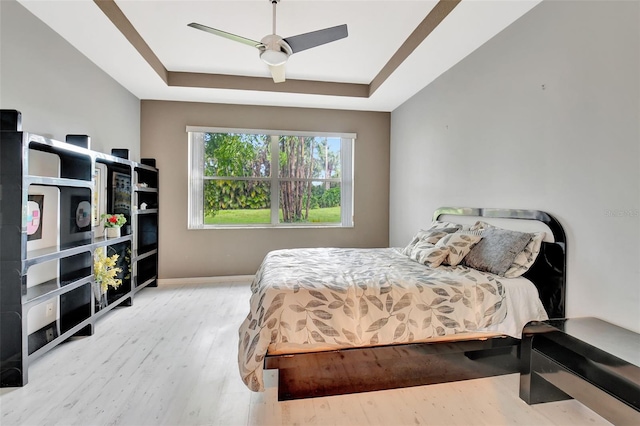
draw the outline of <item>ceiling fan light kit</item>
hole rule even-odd
[[[348,36],[348,32],[346,24],[315,31],[286,38],[283,38],[276,34],[276,6],[280,0],[268,0],[273,6],[273,34],[267,35],[259,42],[240,36],[200,24],[191,22],[188,26],[241,43],[252,46],[258,49],[261,60],[268,65],[273,79],[275,83],[285,82],[285,73],[284,66],[291,54],[338,40]]]

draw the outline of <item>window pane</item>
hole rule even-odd
[[[265,181],[206,180],[204,186],[204,200],[205,224],[271,224],[270,201],[270,183]]]
[[[317,177],[325,179],[336,178],[341,178],[341,138],[315,138],[320,139],[319,150],[318,149],[319,158],[320,172]]]
[[[279,216],[280,222],[289,223],[341,223],[341,188],[339,183],[330,182],[286,181],[280,181],[280,209]]]
[[[222,133],[203,133],[204,147],[204,176],[239,177],[269,177],[271,172],[270,167],[270,137],[265,135]]]
[[[292,178],[321,179],[340,178],[341,160],[340,162],[341,142],[341,138],[313,137],[289,136],[281,136],[279,142],[279,177]]]

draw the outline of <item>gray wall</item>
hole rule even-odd
[[[13,0],[1,0],[0,8],[0,108],[20,110],[23,115],[23,130],[63,141],[66,134],[89,134],[92,139],[91,148],[98,151],[110,153],[111,148],[129,148],[131,159],[139,160],[140,132],[140,101],[21,5]]]
[[[23,130],[63,141],[67,134],[88,134],[92,138],[91,149],[109,153],[113,147],[128,148],[132,159],[138,159],[140,150],[140,101],[90,61],[61,37],[14,0],[0,0],[0,108],[20,110],[23,115]],[[45,195],[45,216],[43,239],[29,242],[28,250],[57,244],[57,215],[53,214],[58,208],[58,191],[52,188],[36,187],[32,190]],[[58,163],[49,156],[33,153],[30,158],[30,173],[47,176],[58,176]],[[57,276],[57,262],[47,262],[30,268],[28,276],[28,287]],[[28,331],[33,332],[50,322],[51,318],[45,315],[45,303],[29,310]],[[57,316],[57,304],[54,308],[54,316]]]
[[[430,221],[433,210],[440,206],[527,208],[545,210],[557,217],[565,228],[568,238],[568,316],[596,316],[640,332],[640,218],[638,214],[640,207],[640,2],[608,2],[545,1],[461,62],[392,113],[391,128],[390,245],[405,245],[415,231]]]
[[[254,274],[268,251],[280,248],[332,246],[341,247],[388,247],[389,223],[389,158],[390,114],[386,113],[212,104],[144,100],[141,109],[141,151],[143,156],[156,158],[160,173],[159,278],[203,277]],[[253,129],[324,131],[357,133],[354,157],[354,228],[314,229],[229,229],[187,230],[188,155],[186,125]]]

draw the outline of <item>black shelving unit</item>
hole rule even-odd
[[[157,285],[158,223],[158,170],[154,167],[90,150],[83,147],[20,131],[6,130],[4,123],[0,135],[0,185],[2,189],[0,237],[0,386],[5,387],[23,386],[27,383],[29,363],[72,336],[93,334],[96,321],[116,306],[131,305],[135,292],[148,285]],[[93,178],[96,164],[103,164],[107,171],[107,212],[124,213],[128,220],[119,238],[107,239],[95,234],[92,219],[95,188]],[[56,215],[56,229],[49,229],[49,238],[38,243],[38,249],[29,250],[27,226],[29,195],[39,192],[55,195],[54,209],[44,209],[44,216]],[[94,253],[99,248],[107,249],[107,255],[119,253],[118,266],[122,268],[122,285],[115,289],[110,288],[102,301],[93,273]],[[36,167],[31,168],[30,158],[34,153],[52,163],[57,163],[57,176],[39,175]],[[125,187],[117,198],[113,193],[115,185],[129,181],[131,186],[128,193]],[[38,267],[55,272],[53,277],[39,272]],[[142,202],[147,204],[148,209],[140,210]]]
[[[157,286],[158,266],[158,254],[159,176],[154,160],[145,159],[134,165],[134,206],[133,225],[135,229],[134,249],[133,253],[135,282],[134,283],[134,291],[138,291],[147,286]]]

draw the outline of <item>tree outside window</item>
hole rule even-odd
[[[202,131],[190,133],[191,167],[190,197],[201,197],[202,216],[199,220],[198,203],[191,203],[190,228],[228,226],[256,225],[271,226],[352,226],[351,166],[352,139],[338,135],[286,134],[275,132],[269,134],[240,132]]]

